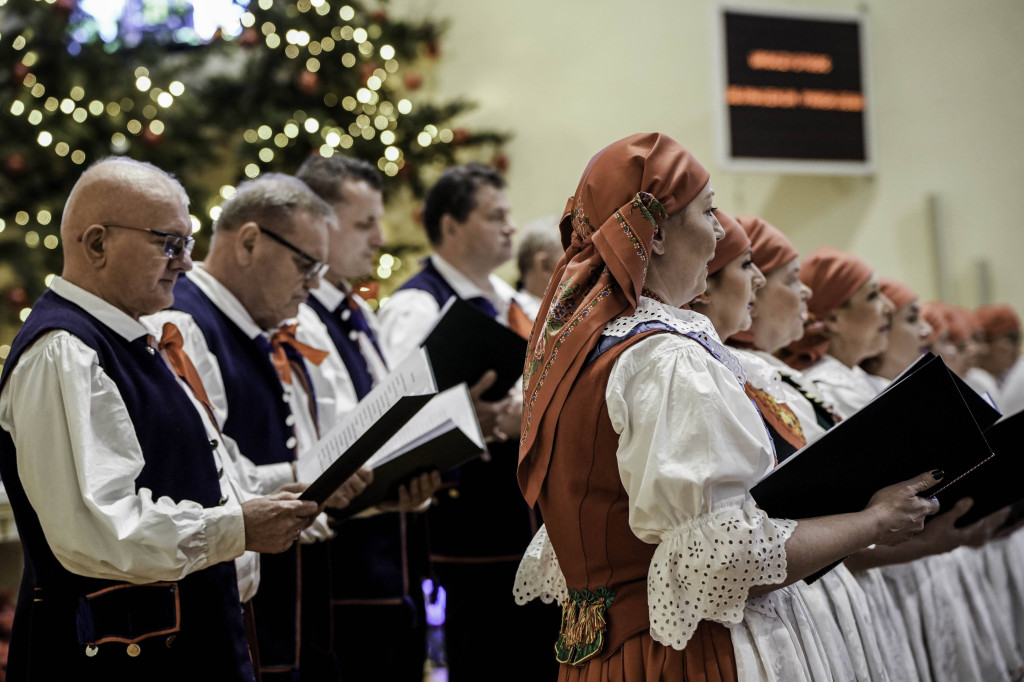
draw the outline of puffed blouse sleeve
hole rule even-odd
[[[786,575],[785,543],[796,525],[793,521],[773,519],[757,508],[748,491],[775,464],[771,441],[759,413],[746,396],[735,375],[695,341],[677,334],[658,334],[636,343],[615,361],[606,390],[608,413],[619,440],[617,455],[620,477],[629,499],[629,526],[640,540],[657,545],[648,573],[648,599],[652,638],[667,646],[683,649],[700,620],[740,623],[750,587],[783,583]]]

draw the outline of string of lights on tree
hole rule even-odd
[[[473,106],[468,100],[438,102],[428,95],[444,25],[435,21],[407,21],[390,17],[385,3],[371,9],[347,0],[252,0],[240,18],[240,25],[196,46],[175,42],[175,25],[189,25],[190,4],[165,0],[134,0],[150,23],[141,27],[122,24],[116,40],[104,41],[97,36],[92,18],[72,0],[0,0],[0,217],[0,360],[32,304],[60,269],[59,217],[65,198],[84,167],[109,155],[127,155],[173,172],[188,190],[200,257],[222,201],[233,197],[238,182],[270,171],[291,173],[310,153],[351,155],[374,163],[386,177],[385,194],[392,220],[388,248],[380,256],[376,278],[388,281],[407,257],[426,250],[422,229],[410,228],[421,195],[446,166],[470,160],[483,161],[505,171],[509,162],[501,149],[507,134],[458,126],[452,121]]]

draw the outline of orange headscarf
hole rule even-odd
[[[751,241],[754,264],[766,275],[798,257],[798,252],[791,242],[778,228],[759,217],[753,216],[738,216],[737,220],[745,230]]]
[[[714,212],[719,223],[723,228],[725,235],[723,239],[717,242],[714,258],[707,265],[708,273],[713,274],[717,272],[751,248],[751,241],[740,224],[732,217],[717,208]]]
[[[559,226],[565,253],[556,267],[547,290],[531,334],[524,371],[524,401],[518,479],[527,502],[532,505],[538,497],[548,469],[551,448],[534,447],[535,443],[551,443],[561,408],[591,349],[596,345],[607,322],[636,309],[646,276],[652,240],[664,218],[682,211],[708,183],[709,173],[686,149],[663,133],[636,134],[615,142],[596,154],[585,169],[575,194],[568,201]]]
[[[804,337],[787,347],[786,362],[797,369],[803,369],[817,362],[828,351],[829,339],[824,333],[824,320],[829,314],[848,300],[862,286],[871,278],[872,270],[864,261],[854,255],[829,246],[823,246],[812,252],[801,263],[800,278],[813,292],[808,304],[809,318]]]
[[[771,272],[787,264],[800,255],[789,239],[775,226],[756,216],[740,216],[736,218],[750,239],[753,262],[766,277]],[[754,348],[753,332],[748,329],[735,334],[728,339],[729,343],[743,348]]]
[[[907,285],[900,281],[893,278],[883,276],[879,278],[880,288],[882,292],[893,304],[895,313],[899,311],[918,299],[918,295]]]
[[[944,309],[944,314],[949,332],[950,339],[954,344],[958,345],[962,344],[970,338],[974,333],[976,329],[975,321],[970,311],[964,307],[951,305],[947,303]]]
[[[991,341],[999,337],[1020,332],[1021,326],[1019,318],[1011,306],[1003,304],[997,305],[984,305],[975,310],[974,315],[975,321],[984,331],[986,340]]]
[[[945,334],[948,330],[948,325],[945,313],[946,304],[941,301],[932,301],[922,305],[921,312],[922,316],[932,329],[931,333],[923,342],[925,346],[929,347]]]

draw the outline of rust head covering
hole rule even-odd
[[[778,228],[759,217],[753,216],[738,216],[737,220],[745,230],[751,241],[754,263],[763,274],[767,275],[774,270],[785,265],[800,255],[791,242]]]
[[[1000,304],[998,305],[984,305],[975,310],[974,317],[976,322],[984,331],[986,340],[990,341],[999,337],[1011,334],[1019,334],[1021,329],[1020,319],[1010,305]]]
[[[908,286],[902,282],[893,278],[883,276],[879,278],[880,288],[882,292],[893,304],[894,308],[894,312],[898,312],[914,301],[918,300],[918,295]]]
[[[736,219],[750,238],[753,262],[766,277],[771,272],[787,264],[800,255],[789,239],[775,226],[756,216],[740,216]],[[754,348],[754,337],[751,328],[732,335],[728,340],[730,344],[745,348]]]
[[[950,339],[954,344],[959,345],[968,340],[974,333],[976,329],[974,319],[972,313],[966,308],[945,303],[944,314],[949,333]]]
[[[924,345],[929,347],[939,339],[944,334],[948,332],[948,326],[945,313],[946,304],[941,301],[932,301],[922,305],[921,312],[922,316],[932,329],[931,333],[924,341]]]
[[[751,241],[742,227],[735,219],[719,209],[715,209],[714,213],[724,231],[725,235],[723,239],[717,242],[714,258],[708,264],[708,273],[713,274],[717,272],[751,248]]]
[[[848,300],[862,286],[871,278],[872,270],[864,261],[854,255],[829,246],[823,246],[810,253],[801,263],[800,280],[813,290],[808,305],[809,317],[804,337],[788,346],[785,361],[799,370],[812,365],[827,353],[830,341],[824,333],[824,320],[832,312]]]
[[[569,199],[559,227],[565,252],[554,271],[532,331],[524,369],[524,404],[520,445],[519,482],[527,502],[534,505],[548,470],[550,447],[534,447],[535,443],[552,443],[559,413],[574,380],[609,320],[635,311],[646,277],[652,240],[664,219],[683,210],[708,185],[709,173],[686,149],[664,134],[652,133],[629,136],[610,145],[592,157],[573,196]]]

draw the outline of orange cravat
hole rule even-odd
[[[510,303],[508,311],[508,321],[510,329],[525,339],[529,339],[532,331],[533,322],[526,314],[514,299]]]
[[[215,426],[217,423],[212,406],[206,393],[201,379],[194,365],[183,348],[183,337],[177,326],[170,322],[166,322],[162,329],[162,336],[158,345],[159,349],[165,353],[175,373],[191,390],[197,399],[201,402],[208,412]]]
[[[279,327],[272,335],[270,339],[271,355],[274,366],[282,382],[288,384],[292,384],[291,366],[283,346],[290,346],[301,355],[315,365],[319,365],[328,356],[329,352],[313,348],[297,340],[295,336],[297,324]]]

